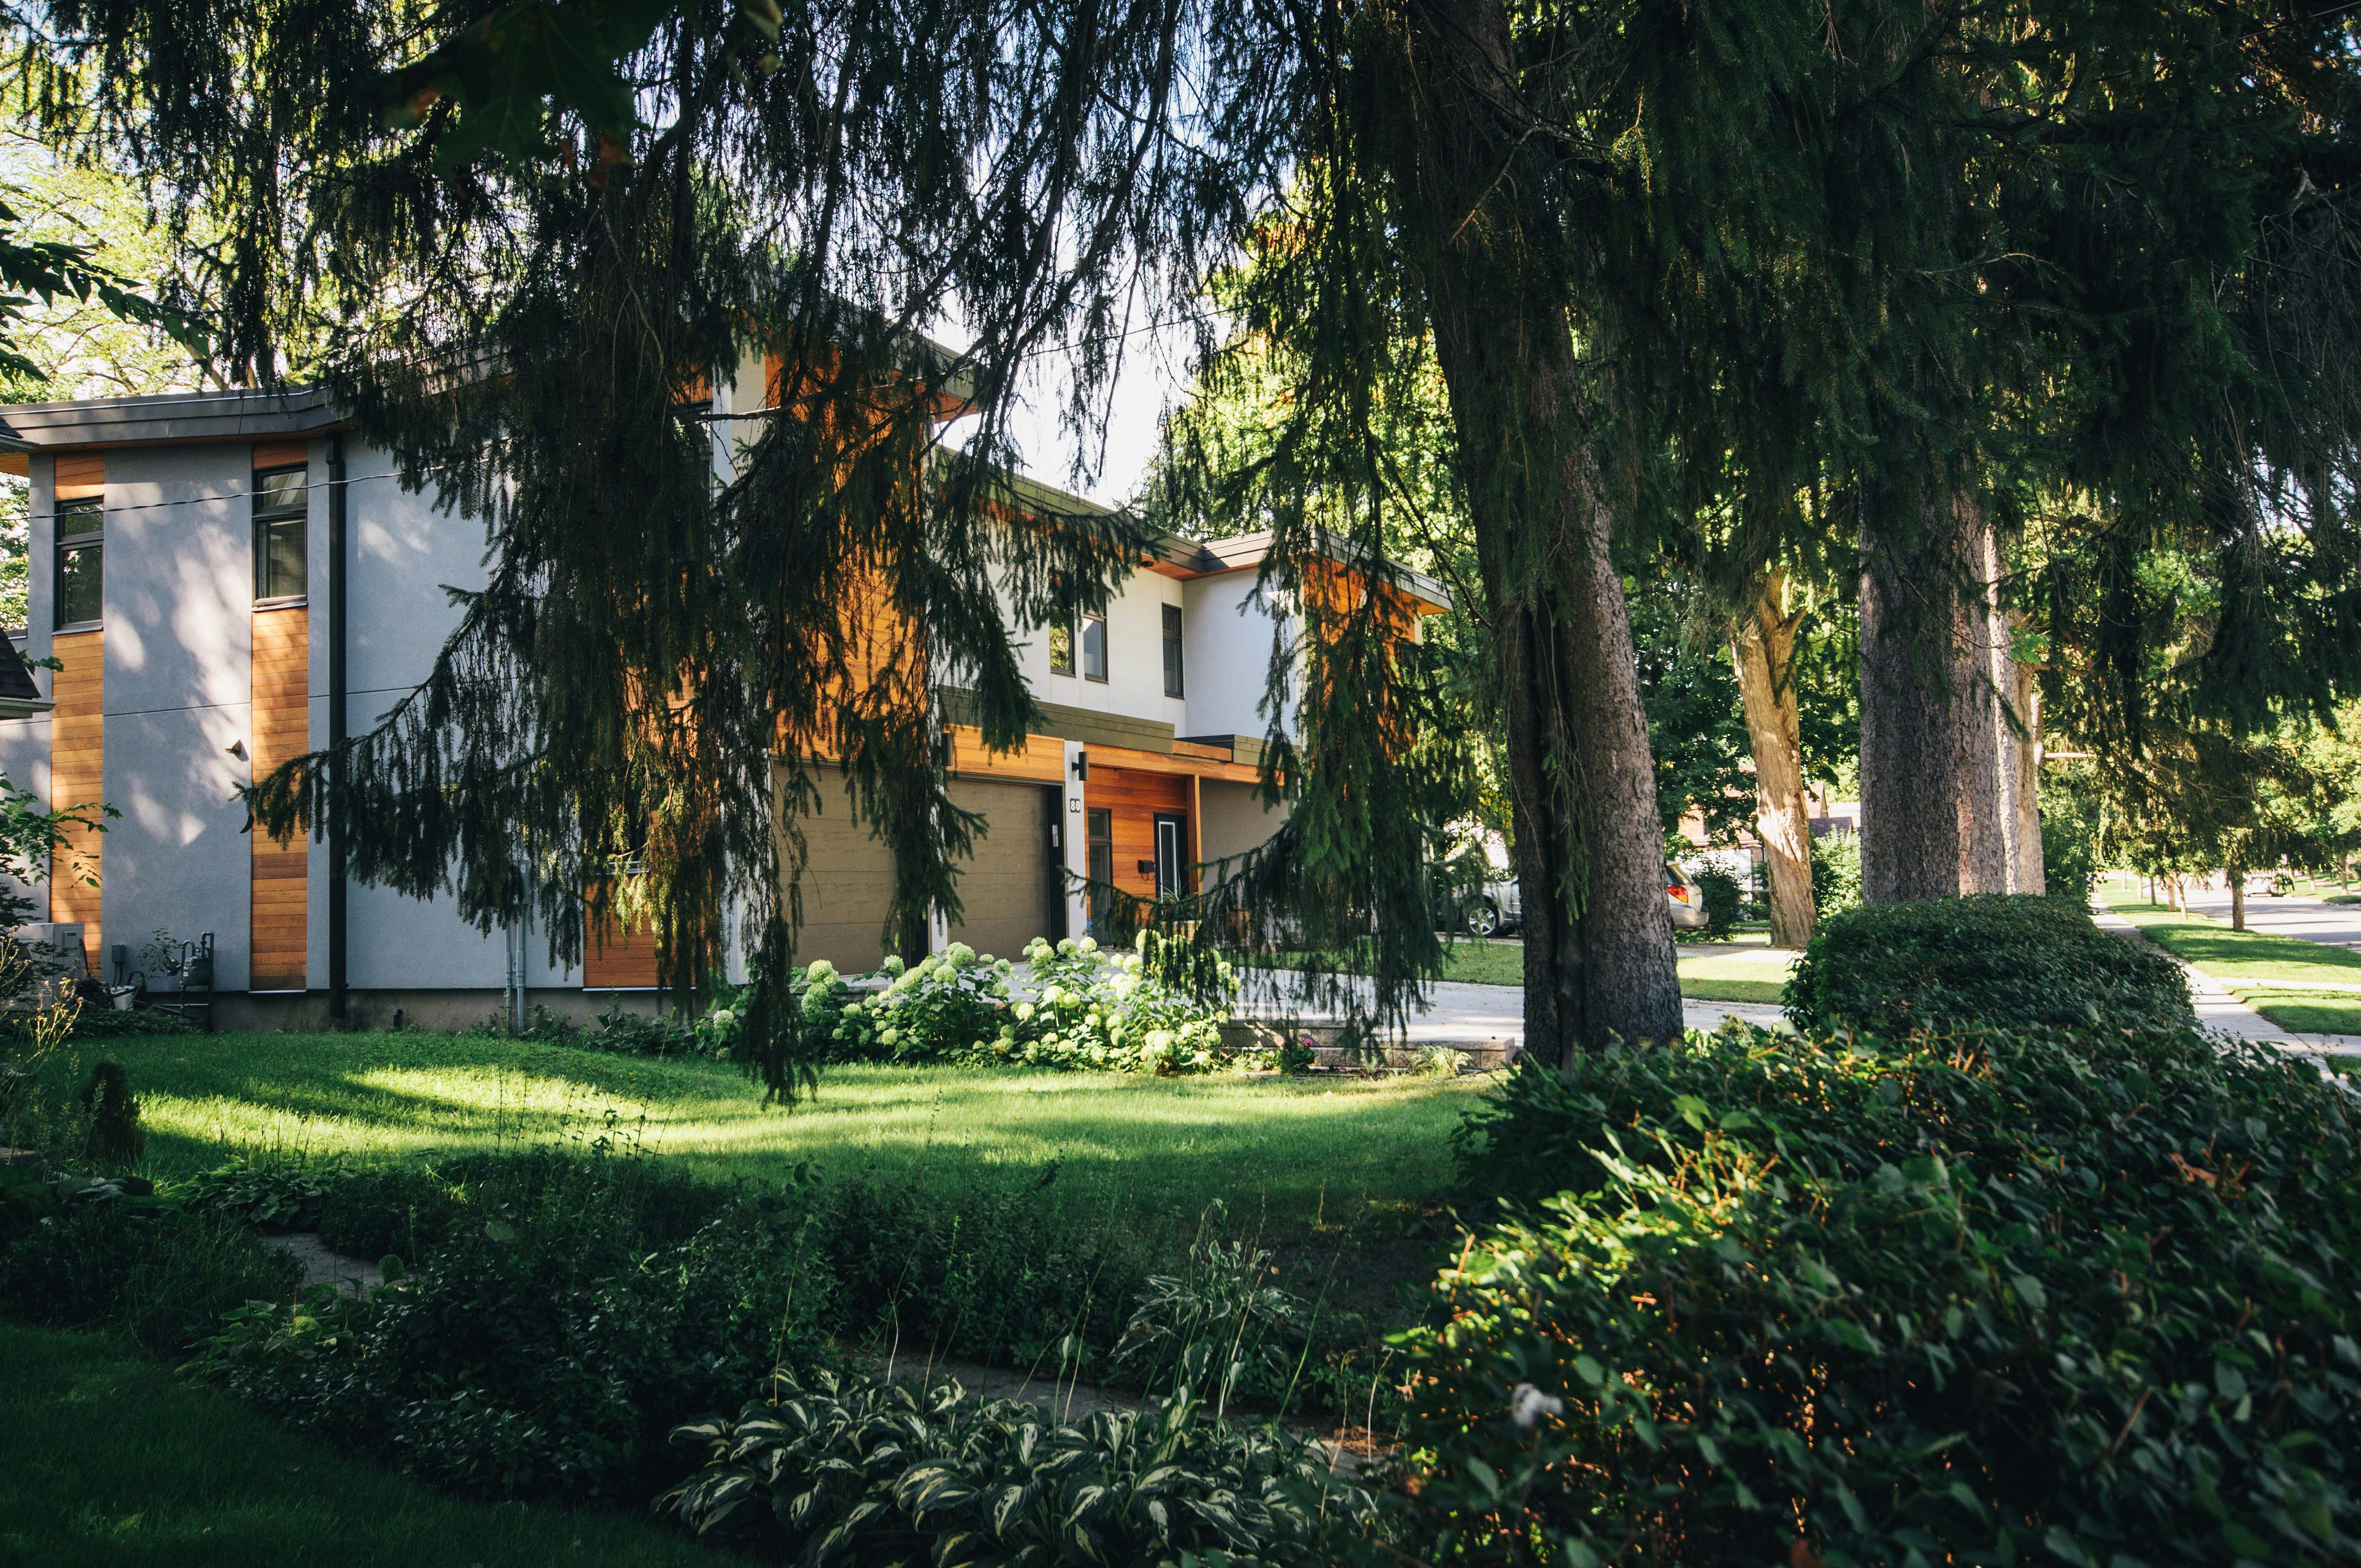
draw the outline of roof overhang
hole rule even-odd
[[[18,444],[11,453],[65,453],[112,446],[176,444],[306,435],[341,426],[345,422],[320,388],[269,390],[236,389],[15,405],[0,411],[0,418]]]

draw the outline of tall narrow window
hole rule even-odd
[[[1081,620],[1081,648],[1082,673],[1084,679],[1102,682],[1108,681],[1108,659],[1106,621],[1104,614],[1086,614]]]
[[[1180,607],[1167,604],[1162,607],[1162,620],[1164,689],[1166,696],[1178,698],[1184,696],[1183,646],[1182,640],[1182,613]]]
[[[307,470],[300,466],[255,473],[253,496],[256,600],[281,600],[302,596],[306,591]]]
[[[1060,623],[1048,628],[1048,641],[1051,673],[1070,676],[1074,674],[1073,630],[1071,625]]]
[[[54,624],[60,627],[98,622],[103,615],[104,500],[94,497],[60,501],[56,506]]]
[[[1111,808],[1092,808],[1086,812],[1088,878],[1094,885],[1089,894],[1094,919],[1102,912],[1099,907],[1104,896],[1104,890],[1114,881],[1114,849]]]

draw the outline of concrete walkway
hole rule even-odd
[[[1429,989],[1424,1004],[1397,1038],[1409,1045],[1442,1044],[1521,1043],[1524,1033],[1521,987],[1440,981]],[[1256,971],[1247,977],[1249,990],[1235,1011],[1239,1017],[1316,1024],[1340,1021],[1334,1010],[1306,1003],[1299,977],[1291,971]],[[1776,1004],[1689,1001],[1683,1005],[1686,1027],[1712,1031],[1731,1016],[1764,1027],[1784,1027],[1784,1014]],[[1371,994],[1364,981],[1359,987],[1365,998]]]

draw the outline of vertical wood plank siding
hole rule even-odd
[[[654,988],[658,981],[656,942],[653,930],[644,927],[624,927],[612,919],[588,922],[583,956],[585,990]]]
[[[1113,882],[1121,892],[1148,900],[1156,895],[1154,873],[1138,870],[1140,861],[1155,860],[1154,817],[1160,813],[1190,818],[1190,831],[1183,843],[1194,843],[1194,828],[1191,808],[1195,780],[1180,773],[1155,773],[1102,765],[1093,759],[1084,788],[1086,809],[1111,809],[1113,834]]]
[[[104,799],[104,631],[93,630],[55,636],[51,651],[63,665],[53,676],[51,726],[51,808],[100,805]],[[93,962],[101,961],[101,889],[88,884],[100,875],[104,836],[93,828],[70,828],[63,835],[64,848],[53,852],[49,887],[50,920],[85,924],[85,951]]]
[[[250,770],[256,781],[308,750],[308,609],[299,605],[255,611],[252,617]],[[250,988],[257,991],[299,991],[306,988],[308,841],[301,836],[271,840],[258,829],[251,836]],[[265,450],[257,446],[258,463]]]

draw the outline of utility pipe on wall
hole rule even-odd
[[[328,871],[328,962],[331,1019],[340,1027],[348,1022],[347,846],[340,803],[347,767],[343,750],[347,738],[346,478],[341,433],[327,437],[326,463],[329,491],[327,518],[329,643],[328,648],[328,735],[332,791],[339,808],[331,811],[327,832]]]

